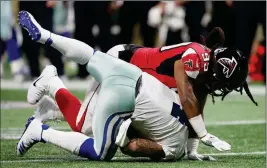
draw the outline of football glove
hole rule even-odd
[[[205,136],[200,139],[205,145],[214,147],[215,148],[220,151],[226,151],[231,149],[231,145],[226,142],[222,140],[221,140],[215,136],[211,134],[207,133]]]
[[[206,156],[199,154],[196,152],[188,152],[187,157],[189,160],[193,160],[204,161],[215,161],[216,159],[211,156]]]

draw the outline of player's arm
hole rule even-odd
[[[118,134],[116,138],[116,142],[115,142],[119,147],[120,145],[121,152],[125,154],[134,157],[148,157],[154,160],[160,160],[161,158],[165,158],[165,153],[163,149],[160,145],[153,141],[146,139],[142,138],[142,137],[134,128],[130,126],[131,120],[132,119],[127,119],[129,120],[124,121],[120,127]],[[125,131],[127,131],[126,135],[128,136],[125,136]]]
[[[135,139],[131,139],[129,143],[124,147],[121,148],[122,153],[134,157],[148,157],[154,160],[159,160],[165,157],[165,153],[163,150],[161,145],[157,144],[157,143],[147,139],[137,138],[133,138]]]
[[[174,68],[174,77],[176,81],[178,93],[185,113],[192,127],[202,142],[208,146],[212,146],[221,151],[225,150],[229,150],[231,149],[231,145],[219,139],[215,136],[208,133],[207,132],[202,116],[199,109],[199,103],[195,95],[193,90],[192,81],[188,76],[191,75],[191,77],[195,77],[195,79],[199,72],[193,68],[191,72],[189,72],[184,68],[185,64],[182,59],[175,61]],[[192,60],[190,65],[190,59],[188,59],[190,67],[194,67],[192,65]],[[195,63],[197,62],[196,60]]]
[[[208,92],[204,85],[193,84],[193,89],[194,95],[195,95],[198,102],[198,104],[197,104],[198,106],[197,108],[199,115],[200,113],[204,121],[204,107],[206,103]],[[189,126],[188,124],[189,134],[189,138],[198,138],[197,134],[196,133],[190,124]]]
[[[209,161],[213,161],[216,159],[212,157],[213,156],[199,154],[197,151],[199,145],[199,141],[198,136],[190,124],[188,125],[189,135],[187,142],[187,158],[190,160],[198,160],[202,161],[205,160]],[[204,107],[206,103],[208,92],[204,85],[198,85],[194,83],[193,86],[194,93],[199,103],[198,102],[199,107],[198,108],[199,112],[202,116],[202,117],[204,121]]]
[[[200,138],[204,137],[207,133],[200,111],[198,108],[199,107],[199,103],[194,93],[193,88],[193,87],[189,78],[186,73],[184,68],[184,64],[182,60],[177,60],[174,65],[174,77],[176,81],[178,93],[180,98],[181,104],[185,112],[185,113],[188,118],[190,123],[197,134],[199,138]]]
[[[198,102],[199,102],[198,105],[197,109],[201,115],[204,121],[204,107],[206,103],[208,93],[206,89],[206,88],[203,87],[203,85],[199,86],[200,85],[193,85],[193,87],[194,93]],[[197,150],[199,142],[198,136],[197,134],[191,125],[191,124],[186,125],[188,126],[189,133],[187,145],[187,149],[188,153],[197,153]]]

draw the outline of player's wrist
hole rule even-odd
[[[190,119],[189,120],[189,121],[191,125],[197,134],[199,138],[203,138],[207,133],[203,119],[201,115],[199,115],[194,117]]]

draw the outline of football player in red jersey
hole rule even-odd
[[[194,42],[190,42],[161,47],[162,48],[148,48],[132,44],[126,45],[117,45],[110,49],[107,53],[137,66],[143,71],[152,75],[169,87],[178,91],[181,103],[188,118],[195,121],[201,120],[204,108],[208,94],[211,94],[214,103],[214,96],[222,96],[222,100],[229,93],[234,90],[242,92],[243,87],[247,94],[253,102],[257,105],[252,96],[245,80],[248,72],[248,61],[237,49],[224,48],[223,46],[225,38],[223,30],[221,28],[215,27],[205,39],[203,37],[203,44]],[[202,156],[196,153],[199,142],[198,137],[203,137],[206,133],[203,125],[195,125],[190,122],[189,127],[189,135],[188,146],[189,158],[191,154],[192,159]],[[222,92],[219,94],[214,92],[218,90]]]

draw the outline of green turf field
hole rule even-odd
[[[169,167],[174,168],[178,167],[187,168],[242,168],[257,168],[266,167],[266,150],[265,103],[265,96],[254,96],[259,105],[258,107],[254,106],[252,102],[250,102],[249,97],[244,96],[229,96],[222,102],[217,98],[214,106],[209,98],[205,111],[205,120],[209,132],[218,136],[228,142],[232,145],[232,150],[228,152],[219,152],[212,148],[200,144],[199,151],[201,153],[210,154],[215,157],[218,161],[210,162],[190,161],[186,159],[178,162],[153,162],[143,158],[131,158],[122,154],[118,151],[113,161],[109,162],[99,162],[89,161],[73,155],[55,146],[47,144],[37,144],[31,148],[27,154],[23,157],[18,157],[15,155],[16,139],[20,134],[28,117],[33,113],[34,108],[1,108],[1,167],[10,168],[28,167],[43,168],[53,167],[51,168],[68,167],[74,168],[79,167],[103,167],[107,168],[114,167],[148,167],[155,168],[160,167],[165,168]],[[26,97],[26,91],[18,90],[1,90],[1,105],[8,101],[25,101]],[[60,123],[55,126],[51,123],[52,127],[66,130],[70,130],[66,123]],[[73,93],[81,99],[83,98],[84,92],[77,91]]]

